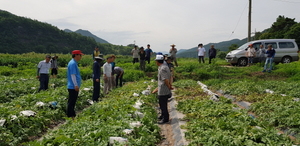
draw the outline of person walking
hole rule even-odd
[[[67,116],[72,118],[73,120],[76,116],[76,114],[75,110],[74,110],[81,84],[81,77],[80,72],[78,66],[78,61],[80,61],[82,57],[82,55],[85,55],[79,50],[75,50],[73,51],[72,52],[72,58],[69,62],[67,68],[67,87],[69,95],[67,107]]]
[[[168,66],[163,64],[164,60],[165,60],[163,55],[157,55],[155,60],[158,67],[158,87],[151,92],[154,93],[158,93],[159,104],[161,111],[161,116],[157,119],[162,120],[157,123],[160,124],[164,124],[169,122],[168,102],[168,98],[172,97],[171,96],[172,84],[171,86],[169,79],[170,81],[171,74]]]
[[[248,49],[246,53],[247,53],[248,61],[248,66],[251,66],[249,65],[253,64],[253,60],[256,55],[256,52],[254,46],[253,48],[253,44],[250,44]]]
[[[267,56],[266,61],[264,66],[264,70],[261,72],[267,72],[265,71],[271,72],[272,68],[272,64],[276,53],[275,49],[273,49],[271,44],[270,44],[267,46],[268,48],[266,52]]]
[[[204,64],[205,62],[204,58],[205,56],[206,50],[203,46],[203,44],[198,44],[198,51],[197,49],[198,53],[199,63],[201,63],[201,59]]]
[[[151,56],[153,53],[152,49],[150,48],[150,44],[148,44],[147,47],[147,49],[145,49],[146,55],[146,59],[144,60],[148,62],[148,64],[150,64],[150,60]]]
[[[100,53],[98,46],[95,46],[93,54],[92,55],[94,61],[95,57],[99,57]]]
[[[211,49],[210,47],[208,54],[209,54],[209,64],[211,64],[211,60],[215,58],[216,58],[217,51],[214,47],[214,45],[211,45]]]
[[[50,59],[51,61],[51,57],[50,55],[46,55],[45,60],[39,62],[38,66],[37,67],[37,74],[36,78],[39,79],[40,83],[40,86],[38,92],[40,92],[42,90],[46,90],[48,89],[49,79],[49,69],[51,68],[51,64]]]
[[[98,102],[100,95],[100,78],[101,70],[100,72],[101,65],[100,65],[103,59],[104,58],[99,57],[95,57],[95,60],[93,64],[93,95],[92,99],[94,102]]]
[[[175,64],[176,67],[178,67],[177,58],[176,60],[177,49],[174,47],[177,45],[172,44],[171,47],[172,47],[169,52],[170,54],[170,56],[172,60]]]
[[[261,43],[260,48],[258,51],[259,58],[259,62],[262,63],[266,60],[265,53],[266,55],[266,49],[265,51],[264,44],[263,46]]]
[[[57,63],[58,56],[54,55],[56,56],[52,57],[51,62],[50,60],[51,64],[51,74],[52,78],[56,78],[58,73],[58,61]]]
[[[143,47],[141,47],[139,53],[138,53],[140,57],[140,70],[145,71],[145,64],[146,56],[146,52],[145,52]]]
[[[123,84],[123,78],[124,70],[120,67],[116,67],[115,66],[114,71],[116,75],[116,87],[118,87],[118,84],[121,88]],[[118,83],[119,81],[119,85]]]
[[[131,52],[133,56],[133,64],[136,64],[134,63],[139,62],[139,58],[138,60],[139,56],[139,53],[138,55],[139,51],[139,50],[137,46],[135,44],[134,49],[133,48]]]
[[[103,68],[104,84],[104,89],[103,94],[105,94],[105,95],[109,93],[109,92],[112,88],[111,82],[112,68],[111,66],[112,58],[111,56],[106,59],[107,60],[105,64],[104,63]]]

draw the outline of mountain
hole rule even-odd
[[[98,37],[90,32],[86,30],[78,29],[80,30],[75,31],[75,33],[81,34],[81,35],[94,38],[96,42],[100,43],[104,43],[111,44],[109,42],[103,39]],[[66,32],[74,32],[68,29],[63,30]]]
[[[241,40],[237,39],[234,39],[229,41],[225,41],[217,43],[211,43],[204,45],[204,49],[205,47],[208,53],[208,49],[212,46],[210,45],[214,45],[215,48],[220,51],[226,51],[224,52],[228,51],[229,46],[231,46],[233,44],[237,44],[239,46],[247,42],[247,38]],[[178,51],[177,56],[177,57],[190,58],[195,58],[199,57],[197,55],[197,47],[193,47],[195,48],[187,49],[180,49],[180,51]]]
[[[96,42],[92,34],[87,31],[79,30],[75,32],[68,30],[63,31],[52,25],[47,23],[40,22],[40,21],[18,16],[6,11],[0,10],[0,53],[18,54],[31,52],[42,53],[69,53],[73,50],[80,50],[86,54],[92,54],[95,46],[98,46],[102,54],[129,55],[132,48],[126,46],[109,44],[107,41],[102,41],[103,43]],[[84,33],[86,35],[90,37],[79,34],[80,33]]]

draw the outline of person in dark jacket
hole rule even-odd
[[[271,72],[272,68],[272,64],[276,53],[277,52],[273,49],[271,43],[270,45],[269,43],[268,48],[266,52],[267,56],[266,61],[264,66],[264,70],[261,72],[267,72],[265,71]],[[269,69],[268,67],[269,64]]]
[[[209,64],[211,64],[211,60],[215,58],[217,53],[216,48],[215,50],[214,45],[211,45],[211,49],[210,47],[208,54],[209,52]]]
[[[100,76],[101,72],[100,74],[101,63],[103,59],[100,57],[95,57],[95,60],[93,64],[93,95],[92,99],[94,102],[98,102],[100,95]]]

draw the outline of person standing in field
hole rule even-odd
[[[94,102],[98,102],[100,95],[100,79],[101,69],[101,65],[100,65],[103,59],[104,58],[99,57],[95,57],[95,60],[93,64],[93,95],[92,99]]]
[[[115,61],[114,63],[116,56],[114,55],[110,56],[113,57],[111,59],[111,63],[110,63],[112,68],[111,81],[112,88],[115,88],[116,84],[115,83],[115,75],[114,75]]]
[[[135,44],[134,49],[133,48],[131,52],[133,56],[133,64],[136,64],[134,63],[139,62],[139,58],[138,60],[139,56],[139,53],[138,55],[139,51],[139,50],[137,46]]]
[[[216,50],[214,47],[214,45],[211,45],[211,49],[210,47],[208,54],[209,54],[209,64],[211,64],[211,60],[215,58],[216,58],[217,51]]]
[[[253,64],[253,60],[256,55],[256,52],[254,46],[253,48],[253,44],[250,44],[248,49],[246,53],[247,53],[248,61],[248,66],[251,66],[249,65]]]
[[[51,62],[50,60],[51,64],[51,74],[52,78],[56,78],[58,73],[58,61],[57,63],[58,56],[54,55],[56,56],[52,57]]]
[[[178,65],[176,57],[177,49],[174,47],[177,45],[172,44],[171,47],[170,52],[169,50],[170,56],[172,60],[175,64],[176,67],[178,67]]]
[[[115,66],[114,71],[116,75],[116,87],[118,87],[118,84],[121,88],[123,84],[123,78],[124,70],[120,67],[116,67]]]
[[[138,54],[139,54],[140,58],[140,70],[145,71],[145,66],[146,52],[145,52],[143,47],[140,47],[140,50]]]
[[[171,96],[172,84],[171,86],[169,79],[170,81],[171,74],[169,69],[168,66],[163,64],[165,59],[163,55],[157,55],[155,60],[158,67],[158,86],[156,89],[151,92],[154,93],[158,93],[159,104],[161,111],[161,116],[157,119],[162,120],[157,123],[159,124],[164,124],[169,122],[168,102],[168,98],[172,97]]]
[[[35,78],[38,78],[40,82],[40,87],[38,91],[38,92],[42,90],[46,90],[48,89],[49,79],[49,70],[51,67],[51,62],[50,64],[51,57],[50,55],[46,55],[45,60],[39,62],[38,66],[37,67],[37,77]]]
[[[175,75],[174,77],[174,66],[172,62],[171,61],[171,57],[167,57],[167,61],[166,61],[168,66],[170,70],[171,75],[170,80],[170,84],[172,85]]]
[[[268,48],[266,52],[267,56],[266,61],[264,66],[264,70],[261,72],[267,72],[265,71],[271,72],[272,68],[272,64],[276,53],[275,49],[273,49],[271,43],[270,45],[269,43]],[[269,69],[268,67],[269,65]]]
[[[152,49],[150,48],[150,44],[148,44],[147,47],[147,49],[145,49],[146,55],[146,60],[144,60],[148,62],[148,64],[150,64],[150,60],[151,56],[153,53]]]
[[[105,64],[103,65],[103,69],[104,85],[104,92],[102,93],[107,94],[109,93],[109,92],[112,88],[111,82],[112,68],[111,64],[112,60],[112,57],[111,56],[106,59],[107,60]]]
[[[264,45],[261,44],[260,47],[259,51],[258,49],[259,58],[259,62],[262,63],[266,60],[265,53],[266,55],[266,49],[265,51]]]
[[[98,46],[95,46],[94,53],[93,51],[92,57],[93,55],[93,59],[94,61],[95,57],[99,57],[100,53]]]
[[[81,84],[81,77],[80,72],[78,66],[78,61],[80,61],[82,57],[82,55],[85,55],[79,50],[76,50],[72,51],[72,58],[69,62],[67,68],[67,87],[69,95],[67,107],[67,115],[68,117],[72,117],[73,119],[76,117],[76,113],[75,110],[74,110]]]
[[[198,51],[197,49],[198,53],[199,63],[201,63],[201,59],[204,64],[205,62],[204,58],[205,56],[206,50],[203,46],[203,44],[198,44]]]

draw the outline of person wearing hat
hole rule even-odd
[[[48,89],[49,79],[49,69],[51,68],[51,64],[50,59],[51,61],[51,57],[50,55],[46,55],[45,60],[39,62],[39,63],[37,67],[38,68],[37,71],[37,78],[39,79],[40,83],[40,87],[38,91],[38,92],[42,90],[46,90]]]
[[[112,60],[113,60],[111,56],[110,56],[105,60],[107,60],[105,64],[103,65],[103,69],[104,85],[104,89],[103,94],[108,94],[109,92],[112,88],[112,83],[111,79],[112,73],[112,68],[111,64]]]
[[[67,115],[68,117],[72,117],[74,119],[76,115],[74,108],[77,100],[79,91],[81,84],[81,77],[80,72],[78,66],[78,61],[80,61],[82,57],[82,55],[85,55],[79,50],[75,50],[73,51],[72,52],[72,58],[69,62],[67,68],[67,87],[69,95],[68,99],[67,110]]]
[[[51,75],[53,78],[57,78],[56,77],[58,73],[58,61],[57,63],[58,56],[54,55],[56,56],[53,56],[50,62],[51,62]]]
[[[206,50],[203,46],[203,44],[198,44],[198,53],[199,63],[201,63],[201,59],[204,64],[205,62],[205,60],[204,59]]]
[[[138,55],[139,51],[138,46],[136,46],[135,44],[134,49],[133,48],[131,52],[133,56],[133,64],[136,64],[134,63],[139,62],[139,58],[138,60],[139,56],[139,53]]]
[[[98,46],[95,46],[95,48],[93,54],[92,55],[94,60],[96,58],[94,57],[99,57],[100,53]]]
[[[99,57],[95,57],[95,60],[93,64],[93,95],[92,99],[94,102],[98,102],[99,96],[100,98],[100,76],[101,72],[100,74],[101,63],[103,59],[104,58]]]
[[[147,49],[145,49],[146,55],[146,60],[144,60],[148,62],[148,64],[150,64],[150,60],[151,56],[153,53],[152,49],[150,48],[150,44],[148,44],[147,47]]]
[[[253,48],[253,44],[249,44],[249,47],[246,53],[248,58],[248,66],[249,66],[253,63],[253,59],[256,55],[256,51],[254,47]]]
[[[168,102],[168,98],[172,97],[171,96],[172,85],[170,83],[170,79],[171,75],[170,70],[167,65],[165,65],[163,64],[165,59],[163,55],[157,55],[155,60],[158,67],[158,86],[154,91],[153,89],[152,93],[158,93],[159,104],[161,111],[161,116],[157,119],[162,120],[157,123],[160,124],[164,124],[169,122]]]
[[[169,52],[170,54],[170,56],[172,60],[175,64],[176,67],[178,67],[178,64],[176,58],[177,49],[174,47],[177,45],[172,44],[171,47],[172,47]]]

